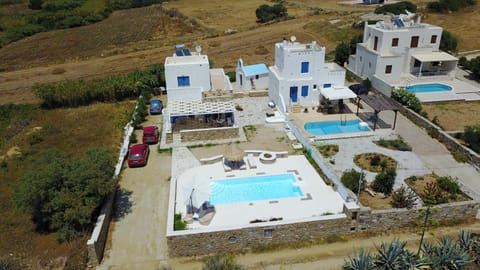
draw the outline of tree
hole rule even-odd
[[[395,169],[391,169],[387,170],[384,170],[378,174],[377,174],[373,183],[372,184],[372,189],[377,192],[381,192],[385,194],[391,194],[395,181],[396,173]]]
[[[480,153],[480,125],[474,125],[472,126],[466,126],[464,130],[464,134],[463,136],[465,141],[470,147],[470,148],[478,153]]]
[[[54,231],[58,241],[70,240],[84,233],[91,225],[94,219],[93,215],[107,197],[116,188],[116,180],[112,178],[114,167],[114,156],[106,149],[91,149],[86,151],[82,159],[71,161],[67,160],[64,153],[56,149],[49,149],[42,154],[40,158],[30,162],[24,173],[20,178],[20,184],[15,190],[14,199],[18,208],[30,213],[39,230],[47,232]]]
[[[343,42],[342,41],[335,49],[335,59],[334,61],[341,66],[343,66],[346,61],[348,60],[350,53],[350,45]]]
[[[346,171],[342,174],[341,181],[345,187],[349,188],[349,189],[355,193],[359,192],[359,183],[361,180],[361,190],[365,189],[366,185],[366,182],[364,173],[357,172],[356,170],[352,169],[348,171]]]
[[[445,30],[443,30],[442,35],[440,42],[440,50],[452,53],[456,52],[456,50],[458,43],[458,39],[456,36]]]
[[[256,15],[258,22],[264,23],[277,19],[288,17],[287,9],[281,3],[270,6],[269,6],[265,4],[262,5],[256,9]]]
[[[38,10],[42,8],[43,0],[30,0],[29,2],[29,6],[28,6],[29,8],[34,10]]]

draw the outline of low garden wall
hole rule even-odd
[[[322,217],[290,223],[283,221],[263,225],[259,224],[250,224],[242,228],[220,230],[182,231],[167,231],[167,240],[170,257],[229,253],[248,250],[256,246],[322,239],[333,235],[338,236],[351,234],[359,232],[379,232],[409,226],[413,226],[419,213],[418,209],[398,209],[372,210],[368,208],[362,208],[358,214],[353,216],[349,213],[339,215]],[[430,218],[440,221],[459,221],[476,217],[480,206],[480,202],[474,201],[465,201],[434,206],[437,210],[432,212]]]
[[[221,139],[228,139],[232,138],[239,137],[239,127],[238,126],[234,127],[225,127],[205,129],[183,130],[180,131],[181,138],[181,142],[210,140]]]

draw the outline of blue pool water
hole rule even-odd
[[[271,175],[250,177],[246,178],[224,179],[211,182],[210,187],[211,188],[210,203],[214,205],[250,201],[264,200],[293,197],[300,197],[304,195],[299,187],[294,185],[296,178],[291,174],[281,174],[279,175]]]
[[[438,92],[447,91],[451,91],[452,89],[453,88],[449,86],[444,84],[434,83],[430,83],[432,84],[420,84],[408,86],[407,85],[406,90],[415,93]]]
[[[357,120],[350,120],[342,123],[341,121],[333,121],[313,122],[309,122],[304,125],[304,129],[308,132],[314,135],[319,135],[336,134],[340,133],[359,132],[363,132],[371,130],[367,127],[360,126],[360,120],[356,119]]]

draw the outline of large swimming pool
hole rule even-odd
[[[360,125],[360,120],[356,119],[355,120],[343,121],[331,121],[313,122],[309,122],[304,125],[304,129],[308,132],[314,135],[319,135],[336,134],[340,133],[361,132],[370,131],[367,125]]]
[[[406,90],[415,93],[440,92],[449,91],[451,91],[452,87],[448,85],[437,83],[432,83],[428,84],[419,84],[408,86],[407,85]]]
[[[293,174],[281,174],[279,175],[273,175],[257,176],[244,178],[224,179],[211,182],[210,186],[211,190],[210,199],[210,203],[214,205],[241,202],[263,200],[275,199],[293,197],[302,197],[303,194],[299,186],[294,184],[296,180]]]

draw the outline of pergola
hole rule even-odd
[[[362,100],[373,109],[374,109],[375,117],[373,130],[375,131],[377,123],[378,118],[378,114],[382,111],[386,110],[390,110],[394,111],[395,114],[394,121],[392,129],[395,129],[397,116],[397,113],[400,108],[398,105],[390,101],[389,99],[382,95],[370,95],[366,94],[368,95],[359,95],[358,97],[357,110],[356,114],[358,115],[359,113],[359,109],[360,101]]]

